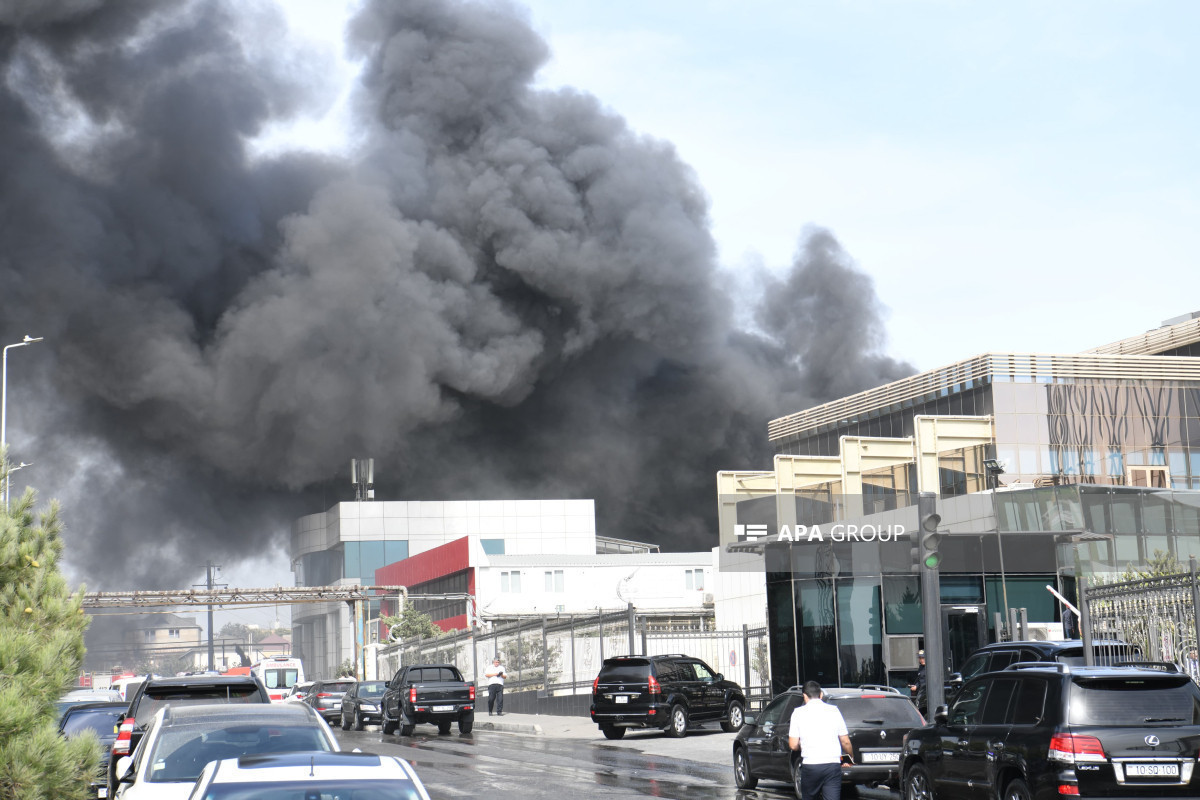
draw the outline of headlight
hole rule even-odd
[[[378,711],[378,707],[376,705],[364,703],[360,705],[360,710],[370,712],[374,712]]]

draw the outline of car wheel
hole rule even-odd
[[[350,722],[343,713],[340,720],[342,730],[350,730]]]
[[[726,732],[736,732],[742,727],[744,719],[743,707],[738,701],[731,702],[727,710],[727,720],[721,723],[722,730]]]
[[[392,735],[396,732],[398,724],[397,722],[387,720],[385,716],[381,722],[381,727],[383,735]]]
[[[793,788],[797,798],[802,798],[801,781],[801,769],[802,763],[798,758],[792,761],[791,771]]]
[[[1030,800],[1031,797],[1030,792],[1025,782],[1019,779],[1014,779],[1008,783],[1004,791],[1003,796],[1004,800]]]
[[[904,782],[904,800],[935,800],[936,797],[928,771],[922,764],[915,764],[906,771]]]
[[[359,711],[357,709],[354,714],[353,723],[353,730],[358,731],[362,731],[364,728],[364,724],[363,719]]]
[[[668,736],[674,738],[683,738],[686,734],[688,723],[688,717],[686,709],[680,705],[673,705],[670,711],[669,718],[669,724],[665,731]]]
[[[412,736],[415,730],[415,724],[409,724],[405,725],[400,725],[399,730],[399,735],[406,737]]]
[[[606,739],[617,740],[622,739],[626,732],[626,728],[609,725],[603,725],[599,727]]]
[[[734,752],[734,775],[737,788],[747,790],[754,789],[758,783],[758,779],[753,776],[750,769],[748,754],[744,747],[737,747]]]
[[[473,713],[459,718],[458,725],[459,734],[470,734],[473,728]]]

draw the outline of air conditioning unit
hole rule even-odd
[[[1039,641],[1061,641],[1065,639],[1062,623],[1030,623],[1028,626],[1029,636],[1030,640]]]
[[[703,596],[703,604],[706,606],[710,606],[714,605],[714,597],[713,593],[705,593]]]

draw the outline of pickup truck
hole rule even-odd
[[[436,724],[441,735],[449,734],[453,722],[457,721],[459,732],[465,734],[472,731],[476,691],[474,684],[467,683],[457,668],[448,664],[436,665],[413,665],[401,667],[387,684],[381,701],[382,730],[384,734],[394,734],[398,729],[401,736],[411,736],[417,724],[426,723]]]

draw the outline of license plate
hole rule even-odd
[[[898,763],[899,759],[899,752],[865,752],[860,755],[864,763]]]
[[[1179,777],[1179,764],[1126,764],[1125,771],[1128,776],[1174,777]]]
[[[454,710],[454,705],[438,705],[432,707],[432,712],[450,712]]]
[[[614,697],[614,702],[620,704],[628,703],[629,697],[623,695],[619,695]]]
[[[107,798],[108,794],[107,787],[100,787],[98,790],[98,798]]]
[[[341,707],[341,703],[339,702],[334,702],[331,706],[335,709],[340,709]]]

